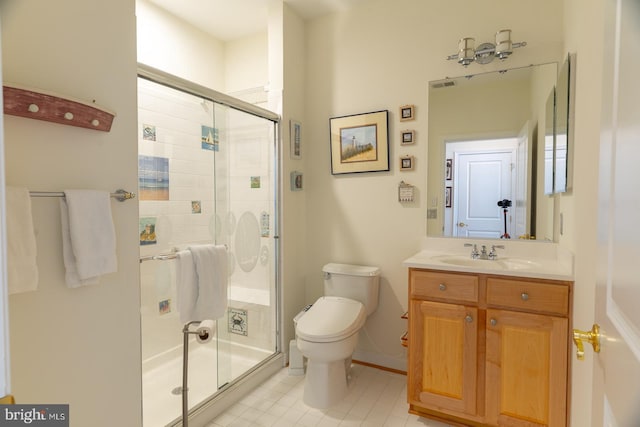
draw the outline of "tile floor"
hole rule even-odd
[[[408,426],[425,427],[450,427],[445,424],[412,415],[407,413],[406,392],[406,376],[354,363],[352,368],[349,394],[342,402],[326,410],[318,410],[305,405],[302,400],[303,392],[304,376],[288,376],[288,369],[284,368],[254,391],[211,422],[207,427],[245,427],[272,426],[276,427],[305,426],[327,427],[331,426],[402,427]]]

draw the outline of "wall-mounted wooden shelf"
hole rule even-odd
[[[29,89],[10,84],[3,84],[4,113],[22,117],[48,121],[60,124],[68,125],[109,132],[115,115],[116,114],[96,105],[55,95],[37,90]]]

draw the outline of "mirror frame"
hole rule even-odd
[[[573,74],[574,68],[575,54],[568,54],[566,59],[559,72],[555,90],[554,141],[553,170],[553,194],[571,192],[572,186],[572,155],[574,142],[572,129],[570,129],[573,124],[573,109],[575,106],[572,98],[574,93],[572,89],[575,79]]]

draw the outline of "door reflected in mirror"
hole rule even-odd
[[[427,194],[428,206],[427,235],[434,236],[491,238],[534,238],[553,241],[553,200],[544,195],[546,107],[547,96],[557,81],[557,64],[546,64],[431,82],[429,90],[429,118]]]

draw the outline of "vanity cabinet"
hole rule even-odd
[[[411,268],[409,274],[408,397],[410,412],[456,425],[528,427],[567,427],[568,382],[570,345],[569,339],[572,282],[469,273],[459,273]]]

